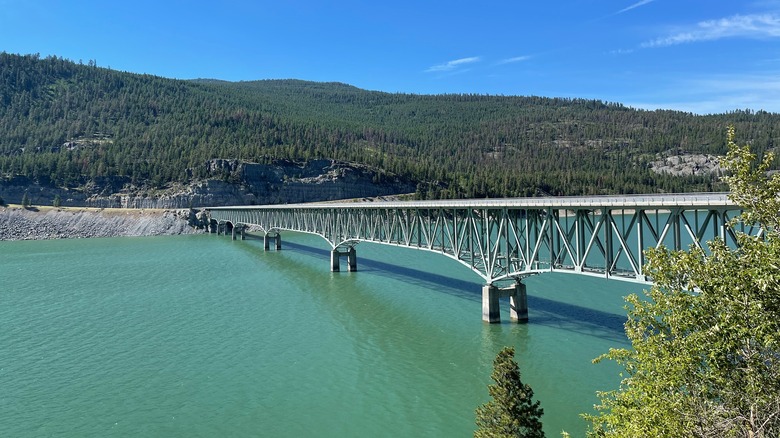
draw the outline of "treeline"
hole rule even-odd
[[[758,153],[773,147],[780,132],[780,115],[763,112],[739,111],[721,115],[701,116],[671,111],[642,111],[594,100],[474,95],[412,95],[366,91],[343,84],[277,80],[232,83],[213,80],[184,81],[121,72],[53,57],[0,53],[0,176],[23,175],[44,183],[75,188],[106,177],[120,177],[137,186],[155,187],[207,177],[205,162],[213,158],[236,158],[249,161],[335,159],[366,164],[417,182],[420,197],[484,197],[700,191],[721,188],[714,176],[677,177],[652,173],[648,164],[660,154],[695,153],[724,154],[726,126],[733,124],[741,142],[750,143]]]

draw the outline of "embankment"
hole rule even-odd
[[[188,210],[114,209],[67,208],[40,207],[28,209],[10,206],[11,207],[0,207],[0,240],[35,240],[69,238],[171,235],[203,233],[203,230],[191,226],[189,218],[192,213]]]

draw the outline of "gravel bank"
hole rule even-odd
[[[43,207],[39,210],[13,207],[0,207],[0,240],[35,240],[69,238],[170,235],[203,233],[203,231],[189,226],[187,219],[187,211],[157,210],[103,209],[69,208],[65,209],[47,208]]]

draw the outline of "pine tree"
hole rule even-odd
[[[492,400],[476,409],[476,424],[478,428],[474,434],[475,438],[508,438],[512,437],[535,438],[544,437],[541,419],[543,412],[539,401],[533,402],[533,391],[529,385],[522,383],[519,367],[514,358],[514,347],[506,347],[499,352],[494,361],[491,378],[495,383],[487,386]]]

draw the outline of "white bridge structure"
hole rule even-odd
[[[266,251],[273,240],[277,249],[281,249],[281,231],[290,231],[315,234],[324,238],[331,246],[331,271],[340,271],[340,259],[346,257],[349,271],[357,271],[356,244],[367,242],[430,251],[454,259],[478,274],[483,280],[483,321],[500,323],[499,298],[509,296],[510,319],[527,322],[527,299],[523,277],[548,272],[561,272],[648,283],[643,252],[652,246],[686,250],[691,244],[707,250],[707,241],[718,237],[735,246],[736,238],[727,222],[742,211],[723,193],[692,194],[451,200],[395,202],[353,202],[221,207],[207,208],[215,232],[243,236],[245,228],[250,226],[263,232]]]

